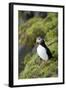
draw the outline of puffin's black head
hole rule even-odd
[[[37,36],[36,43],[42,45],[43,42],[44,44],[44,42],[43,38],[39,36],[38,38]]]

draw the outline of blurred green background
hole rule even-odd
[[[58,13],[54,12],[43,12],[27,11],[18,11],[18,47],[19,49],[18,54],[19,58],[18,63],[18,76],[19,74],[18,78],[21,79],[39,78],[53,77],[57,77],[58,75]],[[45,63],[42,59],[41,61],[40,58],[37,54],[36,49],[37,48],[36,45],[36,39],[38,36],[42,36],[43,37],[45,42],[47,46],[50,50],[52,54],[53,57]]]

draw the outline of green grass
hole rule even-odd
[[[47,62],[42,61],[44,60],[40,60],[40,58],[36,55],[38,54],[36,54],[32,56],[30,60],[31,61],[29,61],[25,64],[25,68],[23,72],[20,73],[20,79],[34,78],[38,78],[47,77],[53,77],[57,76],[58,72],[57,73],[58,67],[57,63],[58,65],[57,60],[54,59],[56,58],[52,58],[52,59],[47,61]],[[27,59],[26,58],[26,60],[27,60]]]

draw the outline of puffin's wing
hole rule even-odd
[[[49,59],[52,58],[52,54],[50,50],[48,49],[50,48],[45,49],[47,50],[47,52]]]

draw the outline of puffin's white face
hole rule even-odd
[[[41,37],[39,37],[36,39],[36,43],[40,44],[43,40]]]

